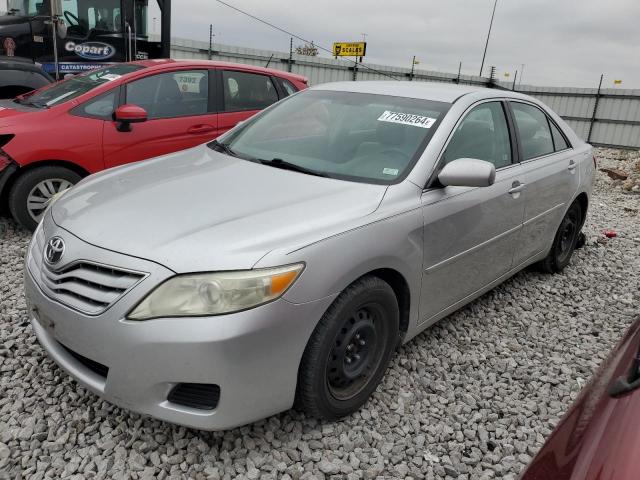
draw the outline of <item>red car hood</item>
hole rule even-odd
[[[595,374],[590,384],[585,388],[522,476],[520,480],[638,480],[640,470],[640,387],[614,397],[609,393],[620,378],[627,378],[634,359],[638,355],[640,344],[640,317],[638,317],[612,353]]]
[[[36,109],[18,104],[12,100],[0,100],[0,127],[2,127],[14,124],[17,119],[26,115],[27,115],[40,113],[47,110],[41,109]]]

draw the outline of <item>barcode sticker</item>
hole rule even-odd
[[[381,121],[406,125],[414,126],[422,128],[431,128],[436,121],[436,119],[429,117],[418,115],[399,112],[388,111],[384,111],[377,121]]]

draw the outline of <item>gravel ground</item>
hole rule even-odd
[[[43,354],[28,322],[22,292],[22,259],[30,236],[4,217],[0,219],[0,478],[211,478],[341,478],[514,479],[535,454],[581,388],[619,338],[635,314],[633,306],[640,300],[640,213],[640,196],[614,187],[607,176],[600,172],[586,228],[587,245],[577,252],[569,268],[562,274],[550,276],[530,271],[523,272],[414,339],[397,354],[381,386],[363,410],[340,422],[323,424],[291,411],[233,431],[208,433],[173,426],[116,408],[80,387]],[[606,241],[601,231],[614,228],[619,237]],[[600,166],[605,166],[611,151],[606,151]]]

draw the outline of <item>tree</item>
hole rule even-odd
[[[318,56],[318,48],[311,42],[310,44],[306,43],[303,45],[296,46],[295,50],[296,54],[308,56]]]

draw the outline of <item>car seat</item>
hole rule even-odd
[[[156,97],[156,101],[154,107],[154,116],[158,118],[170,117],[184,113],[183,97],[178,85],[173,76],[166,75],[161,78]]]

